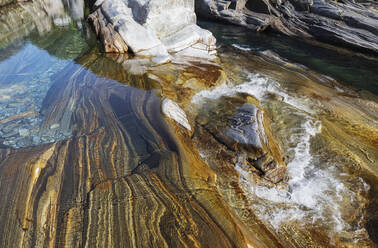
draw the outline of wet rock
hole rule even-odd
[[[239,0],[233,1],[229,0],[196,0],[196,13],[202,17],[225,21],[243,26],[256,31],[262,31],[268,28],[290,36],[313,38],[326,42],[340,44],[345,46],[363,49],[378,52],[378,16],[377,11],[378,7],[376,1],[370,1],[356,2],[347,0],[343,1],[307,0],[289,0],[285,1],[267,0]]]
[[[50,128],[51,129],[55,129],[60,127],[60,125],[56,123],[56,124],[51,125]]]
[[[224,102],[231,101],[231,105],[240,106],[233,110],[228,106],[217,106],[208,113],[199,117],[197,122],[203,127],[203,135],[209,135],[216,141],[220,147],[226,146],[232,157],[240,159],[239,163],[247,167],[253,167],[252,171],[255,171],[258,175],[272,183],[277,183],[281,181],[285,178],[286,167],[282,160],[282,155],[273,138],[270,133],[267,121],[262,110],[252,103],[247,102],[240,105],[239,100],[231,99],[227,100],[223,99]],[[212,149],[218,149],[213,147]]]
[[[0,120],[0,123],[3,124],[4,124],[11,121],[27,117],[35,117],[38,113],[34,110],[30,110],[28,111],[22,112],[18,114],[10,116],[4,119]],[[10,100],[10,99],[11,98],[7,99]]]
[[[263,131],[259,125],[259,121],[261,124],[262,113],[257,107],[249,103],[245,103],[238,111],[238,113],[231,117],[229,119],[230,128],[226,132],[227,136],[231,138],[235,142],[242,144],[250,145],[257,149],[262,149],[261,139],[266,139],[265,135]]]

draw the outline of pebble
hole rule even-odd
[[[29,134],[29,130],[27,129],[21,128],[23,129],[19,129],[19,135],[23,137],[30,135]]]
[[[56,124],[51,125],[50,128],[51,129],[56,129],[60,127],[60,124],[54,123]]]

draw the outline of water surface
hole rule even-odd
[[[255,53],[270,50],[287,59],[294,63],[305,65],[311,69],[337,79],[342,83],[353,87],[358,90],[365,90],[378,96],[378,58],[373,54],[362,54],[325,44],[291,38],[276,34],[267,34],[263,33],[255,34],[242,27],[200,22],[200,25],[214,33],[218,39],[218,43],[227,46],[234,46],[241,50],[250,51]]]

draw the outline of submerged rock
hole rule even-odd
[[[196,0],[196,13],[200,16],[212,19],[225,21],[243,26],[256,31],[262,31],[268,28],[290,36],[313,38],[326,42],[341,44],[345,46],[364,49],[378,52],[378,16],[377,12],[378,6],[376,1],[362,1],[356,2],[347,0],[341,1],[309,0],[232,0]]]
[[[201,28],[196,25],[196,16],[194,12],[194,0],[183,0],[171,2],[155,0],[146,2],[135,0],[115,0],[113,1],[105,0],[96,2],[93,7],[97,9],[88,17],[92,23],[97,34],[104,46],[106,52],[118,52],[122,53],[127,51],[126,47],[135,54],[145,56],[151,56],[156,57],[156,63],[163,63],[170,60],[169,53],[183,52],[187,49],[195,49],[190,54],[194,56],[206,56],[215,54],[215,44],[216,40],[210,32]]]
[[[209,109],[204,109],[197,118],[198,132],[196,136],[204,148],[207,144],[211,144],[209,149],[222,152],[225,151],[231,159],[226,163],[233,167],[235,163],[241,164],[253,172],[259,182],[263,184],[279,183],[280,181],[285,180],[285,175],[286,167],[282,159],[282,155],[279,147],[271,134],[268,120],[264,116],[264,112],[256,105],[250,102],[242,96],[222,98],[219,102],[208,103]]]
[[[128,51],[128,47],[118,32],[115,31],[113,25],[107,21],[102,12],[101,9],[98,9],[87,18],[91,23],[97,36],[100,40],[104,46],[105,52],[125,53]]]

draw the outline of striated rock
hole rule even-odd
[[[204,160],[201,148],[198,155],[197,134],[191,134],[197,130],[195,122],[197,111],[193,109],[193,105],[191,102],[192,96],[201,90],[205,90],[210,87],[223,84],[226,80],[224,72],[218,64],[205,60],[189,61],[179,56],[172,56],[174,60],[170,63],[157,66],[148,67],[144,75],[124,73],[126,68],[122,62],[123,55],[107,54],[107,56],[118,63],[110,63],[103,58],[97,59],[90,69],[102,76],[110,77],[131,86],[150,90],[154,92],[161,92],[164,97],[162,104],[162,110],[170,124],[174,127],[176,133],[184,144],[189,147],[188,153],[196,153],[195,162],[190,166],[195,166]],[[280,238],[255,216],[253,212],[248,209],[239,188],[235,187],[233,183],[238,181],[237,174],[234,168],[235,164],[226,160],[226,156],[209,166],[216,171],[216,179],[217,189],[226,187],[227,192],[220,190],[220,196],[225,202],[232,215],[243,230],[244,237],[248,239],[248,243],[254,247],[282,247]],[[217,142],[207,142],[212,141],[211,136],[204,132],[204,142],[199,146],[206,145],[211,146],[211,153],[218,154],[222,149]],[[152,165],[160,157],[156,154],[148,160]],[[213,117],[212,121],[219,123],[223,122],[217,118],[222,118],[223,114]],[[192,132],[185,128],[188,123],[191,124]],[[235,201],[243,201],[242,205],[235,206]],[[262,177],[265,182],[272,186],[276,186]],[[200,243],[199,247],[206,247],[207,243]],[[226,101],[224,105],[226,108],[229,102]],[[268,129],[265,129],[268,136],[269,134]],[[225,167],[229,168],[229,171],[225,171]],[[230,234],[235,232],[231,230]],[[226,180],[226,184],[222,183]],[[253,166],[248,163],[253,169]]]
[[[89,71],[75,62],[66,66],[56,78],[44,101],[42,111],[45,117],[42,127],[48,128],[56,124],[72,129],[74,136],[66,140],[24,149],[1,151],[2,162],[0,166],[0,195],[2,199],[0,210],[0,246],[45,247],[236,247],[246,247],[251,243],[260,247],[280,247],[280,241],[264,226],[256,225],[259,231],[248,236],[244,234],[243,225],[232,214],[215,187],[216,175],[200,158],[197,150],[188,135],[169,123],[160,112],[162,100],[150,91],[124,85],[113,80],[95,75],[93,71],[105,60],[94,57],[95,53],[77,61],[89,67]],[[130,77],[129,81],[144,89],[144,77],[137,78]]]
[[[126,44],[118,32],[115,31],[113,25],[107,21],[102,12],[100,8],[93,13],[88,16],[88,19],[91,23],[97,36],[100,40],[103,45],[106,53],[107,52],[123,53],[127,52],[128,48]]]
[[[345,46],[363,49],[378,52],[378,16],[377,11],[378,7],[376,1],[366,1],[356,2],[347,0],[343,1],[309,0],[238,0],[234,1],[228,0],[196,0],[196,13],[200,16],[211,19],[220,20],[244,26],[255,31],[262,31],[268,28],[290,36],[313,38],[326,42],[340,44]]]
[[[273,145],[268,143],[276,142],[271,139],[268,142],[268,137],[265,133],[265,128],[263,124],[264,118],[263,111],[259,109],[254,105],[250,103],[245,103],[238,109],[236,114],[229,118],[229,122],[230,128],[226,131],[226,135],[230,138],[232,143],[237,146],[243,146],[242,150],[247,151],[247,160],[258,170],[262,173],[263,177],[274,183],[277,183],[283,179],[285,175],[285,166],[281,159],[282,155],[280,154],[274,158],[274,153],[276,149],[272,149]]]
[[[174,53],[181,52],[189,48],[196,50],[189,55],[196,56],[206,56],[215,54],[215,38],[210,32],[202,29],[196,25],[196,16],[194,12],[194,2],[191,0],[183,0],[170,2],[166,1],[154,0],[146,2],[135,0],[106,0],[102,1],[97,1],[93,7],[97,9],[90,17],[96,32],[104,44],[106,52],[115,50],[106,48],[110,46],[115,48],[119,42],[118,34],[133,54],[145,56],[153,56],[156,63],[163,63],[170,60],[169,53]],[[97,20],[101,20],[99,24]]]
[[[180,59],[180,56],[172,56],[172,63],[158,66],[153,66],[146,64],[142,66],[142,61],[133,58],[125,60],[122,55],[110,57],[121,65],[124,70],[139,77],[147,75],[150,80],[158,82],[156,87],[161,88],[163,95],[168,97],[162,103],[162,112],[170,119],[188,132],[189,136],[194,134],[196,140],[200,134],[203,138],[198,139],[205,145],[215,143],[211,146],[211,150],[221,150],[226,146],[233,159],[238,158],[240,154],[245,157],[243,162],[254,168],[257,176],[262,178],[270,184],[279,182],[285,179],[285,165],[282,160],[282,154],[273,137],[270,130],[270,124],[262,109],[258,106],[258,102],[241,96],[225,99],[223,104],[217,101],[204,104],[210,106],[210,111],[205,106],[203,111],[195,109],[200,105],[193,104],[192,98],[201,95],[201,91],[205,91],[212,87],[224,84],[227,80],[223,70],[218,64],[204,60],[193,61]],[[235,161],[228,161],[228,166],[234,167]],[[197,129],[196,125],[199,125],[200,132],[195,133]],[[103,70],[106,76],[110,75]],[[132,62],[135,66],[130,66]],[[213,139],[210,143],[209,139]]]

